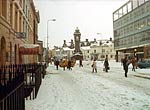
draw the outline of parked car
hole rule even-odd
[[[140,68],[150,68],[150,59],[146,59],[142,61],[138,61],[137,66]]]

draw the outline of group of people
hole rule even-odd
[[[137,62],[135,58],[136,57],[133,57],[129,59],[128,56],[126,56],[122,59],[121,63],[122,61],[124,72],[125,70],[125,77],[127,77],[128,69],[129,64],[132,64],[132,71],[136,71],[135,70],[137,67],[136,61]],[[106,57],[103,64],[104,66],[103,70],[106,72],[108,72],[109,68],[110,69],[108,60],[108,56],[106,56]],[[92,73],[96,72],[97,74],[97,68],[96,59],[94,59],[92,63]]]
[[[55,64],[57,71],[59,66],[63,68],[64,71],[66,67],[70,70],[72,70],[73,65],[74,67],[75,61],[76,60],[71,59],[73,60],[67,59],[61,59],[60,62],[57,58],[54,62],[54,66]]]
[[[107,71],[110,69],[108,60],[108,56],[107,55],[104,61],[104,65],[103,63],[104,67],[103,69],[105,72],[109,72]],[[97,68],[96,59],[94,59],[92,63],[92,73],[96,72],[97,74]]]
[[[132,71],[135,71],[136,67],[137,69],[136,61],[135,57],[133,57],[129,59],[128,56],[125,56],[122,60],[121,58],[121,62],[123,66],[123,70],[125,71],[125,77],[127,77],[129,63],[130,64],[131,62],[132,66]],[[63,69],[64,71],[66,66],[69,70],[72,70],[72,68],[75,64],[76,61],[75,60],[63,59],[59,61],[57,58],[54,63],[56,67],[57,71],[59,66],[64,68]],[[106,57],[104,61],[103,66],[104,66],[103,71],[108,72],[108,71],[110,68],[108,60],[108,56],[106,54]],[[91,67],[92,65],[92,73],[96,72],[97,74],[97,63],[95,58],[92,62]],[[83,67],[82,61],[79,62],[79,67]]]

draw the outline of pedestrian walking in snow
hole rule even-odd
[[[94,69],[97,74],[97,66],[96,59],[94,59],[92,63],[92,73],[94,73]]]
[[[126,55],[125,58],[123,60],[123,68],[125,72],[125,77],[127,77],[128,69],[128,67],[130,63],[130,61]]]
[[[131,60],[132,67],[132,71],[135,71],[136,65],[136,60],[134,56]]]
[[[67,68],[70,70],[72,70],[71,65],[71,60],[68,60],[68,64]]]
[[[79,67],[83,67],[82,60],[80,58],[79,63]]]
[[[110,69],[108,60],[108,56],[106,56],[104,63],[105,72],[108,72],[109,68]]]
[[[56,68],[58,71],[59,62],[58,58],[55,62]]]

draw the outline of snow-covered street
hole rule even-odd
[[[72,70],[70,70],[66,69],[65,71],[61,68],[60,67],[58,71],[54,66],[55,65],[50,65],[47,69],[47,74],[43,80],[36,99],[34,100],[27,100],[26,103],[26,110],[150,110],[150,80],[148,79],[137,77],[135,75],[143,72],[150,75],[149,71],[150,69],[144,70],[137,69],[136,72],[131,71],[131,66],[129,67],[128,78],[125,78],[123,69],[120,63],[118,63],[111,61],[110,64],[110,71],[107,73],[103,71],[102,72],[103,64],[100,60],[98,63],[98,73],[92,73],[91,62],[83,62],[84,67],[79,67],[78,63]]]

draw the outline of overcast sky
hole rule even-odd
[[[112,13],[129,0],[34,0],[36,9],[39,10],[40,14],[40,21],[38,33],[39,37],[39,41],[40,40],[44,41],[45,45],[44,44],[45,48],[47,46],[46,41],[47,43],[47,21],[50,19],[56,19],[56,21],[49,21],[48,26],[49,46],[50,48],[54,46],[62,46],[63,44],[63,40],[65,40],[68,42],[70,42],[72,38],[74,40],[73,34],[76,28],[77,27],[78,27],[81,33],[81,40],[83,40],[87,39],[92,40],[95,38],[98,40],[102,38],[105,39],[109,39],[111,36],[113,39],[113,28]],[[97,33],[102,33],[98,35]]]

